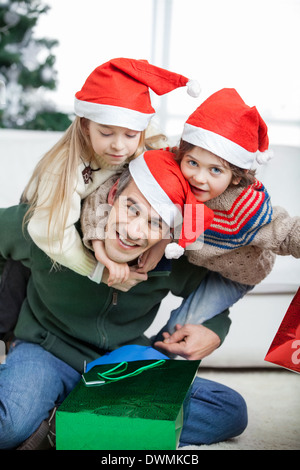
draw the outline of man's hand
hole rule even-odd
[[[202,359],[210,354],[219,347],[221,341],[218,335],[211,330],[202,325],[185,324],[184,326],[176,325],[176,330],[171,336],[168,332],[163,333],[164,339],[165,340],[154,343],[154,346],[173,354],[181,356],[189,360],[198,360]]]
[[[125,292],[129,291],[130,289],[139,283],[147,280],[148,276],[146,273],[138,273],[136,270],[137,267],[130,267],[129,277],[126,281],[122,283],[110,284],[110,286],[118,290]],[[106,267],[103,272],[102,278],[102,282],[108,284],[109,274],[109,272]]]

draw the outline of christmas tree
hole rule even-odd
[[[55,90],[56,84],[55,57],[52,52],[53,48],[58,45],[58,41],[54,39],[43,38],[39,39],[34,37],[34,28],[40,16],[49,10],[49,6],[40,0],[0,0],[0,87],[2,84],[2,97],[5,89],[5,104],[4,98],[0,99],[0,127],[26,129],[59,130],[65,130],[71,123],[69,116],[56,110],[55,105],[44,98],[45,90]]]

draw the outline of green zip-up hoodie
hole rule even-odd
[[[0,253],[5,258],[9,257],[20,261],[31,269],[31,277],[28,284],[27,297],[23,304],[15,330],[16,338],[39,344],[80,372],[83,370],[84,360],[88,363],[106,352],[127,344],[149,345],[151,341],[143,334],[155,318],[161,301],[170,291],[177,296],[186,297],[199,285],[208,270],[188,263],[185,257],[173,261],[171,270],[156,270],[149,273],[148,280],[139,284],[127,292],[117,291],[103,283],[99,284],[64,267],[52,268],[52,261],[32,241],[23,225],[23,219],[28,207],[24,204],[0,210]],[[229,312],[226,311],[203,324],[216,332],[223,342],[230,325]]]

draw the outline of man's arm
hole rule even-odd
[[[229,310],[227,309],[221,313],[213,316],[202,323],[197,321],[197,317],[185,324],[178,321],[183,327],[179,328],[170,336],[164,335],[168,342],[159,342],[154,344],[168,352],[176,354],[188,359],[201,359],[211,353],[222,344],[229,330],[231,323],[229,316]],[[208,273],[207,269],[189,263],[186,257],[182,256],[181,258],[172,261],[172,270],[169,278],[172,294],[187,299],[189,295],[196,291],[206,279]]]
[[[26,229],[26,224],[23,225],[23,220],[27,210],[28,206],[24,204],[19,204],[21,205],[13,206],[8,208],[0,209],[0,255],[4,258],[10,258],[24,262],[28,267],[30,263],[30,254],[32,243]]]

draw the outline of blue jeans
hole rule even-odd
[[[12,346],[4,364],[0,365],[0,449],[14,449],[30,436],[48,416],[53,407],[64,400],[81,378],[79,373],[44,349],[39,345],[18,341]],[[180,445],[191,445],[208,444],[228,439],[241,434],[247,425],[247,412],[246,405],[242,397],[236,392],[225,386],[200,378],[196,378],[191,389],[191,396],[186,408],[182,433],[180,440]]]
[[[166,331],[171,334],[175,331],[176,324],[200,324],[221,313],[225,310],[229,308],[251,290],[254,286],[247,285],[238,283],[225,278],[217,272],[209,272],[196,290],[192,292],[188,298],[183,300],[182,304],[176,309],[172,311],[169,320],[157,335],[156,340],[160,340],[162,332]]]

